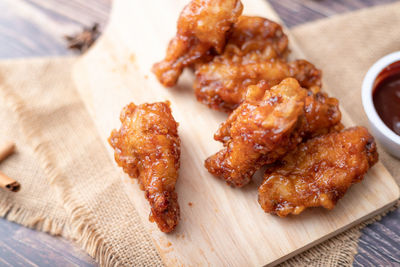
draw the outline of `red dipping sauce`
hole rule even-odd
[[[382,70],[377,77],[374,84],[373,91],[373,102],[376,110],[378,114],[385,124],[393,131],[398,135],[400,135],[400,60],[391,64]]]

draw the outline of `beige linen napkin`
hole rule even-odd
[[[23,190],[16,194],[0,192],[1,214],[9,219],[34,228],[73,238],[102,265],[148,266],[162,265],[160,257],[123,189],[123,184],[115,171],[115,166],[108,157],[91,119],[74,88],[70,72],[75,59],[69,58],[7,61],[0,63],[0,94],[9,108],[0,108],[0,118],[4,119],[0,137],[5,139],[10,138],[18,140],[19,153],[1,164],[0,169],[21,182]],[[309,59],[324,70],[325,83],[336,89],[332,94],[340,99],[343,107],[349,111],[357,124],[367,125],[360,101],[360,85],[364,74],[370,65],[381,56],[399,49],[399,33],[400,3],[374,8],[325,20],[295,28],[292,32]],[[357,247],[360,225],[301,254],[282,265],[335,266],[351,264]],[[381,151],[381,159],[399,182],[399,162]]]

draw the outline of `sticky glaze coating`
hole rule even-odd
[[[286,59],[289,52],[288,45],[288,38],[283,32],[282,27],[278,24],[265,18],[253,16],[240,16],[237,21],[233,26],[223,53],[223,56],[230,59],[234,62],[243,62],[248,63],[262,60],[266,60],[278,58]]]
[[[283,33],[282,28],[279,24],[264,18],[256,17],[241,16],[232,29],[232,33],[228,40],[223,54],[215,56],[211,61],[196,64],[195,71],[196,79],[194,85],[196,96],[199,101],[215,109],[230,112],[237,107],[240,103],[244,101],[247,86],[257,84],[261,79],[269,82],[270,86],[274,86],[287,77],[295,77],[300,83],[302,87],[309,88],[313,86],[321,86],[321,72],[310,63],[304,60],[299,60],[289,63],[286,62],[286,58],[289,52],[287,36]]]
[[[213,52],[220,53],[224,50],[227,35],[242,12],[243,7],[240,0],[192,0],[182,11],[178,20],[177,33],[175,37],[171,40],[167,49],[166,56],[164,60],[154,65],[152,70],[163,85],[169,87],[175,85],[184,68],[192,65],[207,58]]]
[[[275,61],[266,61],[243,64],[244,63],[221,62],[213,61],[203,65],[196,70],[196,78],[194,86],[197,100],[207,105],[211,108],[227,112],[231,112],[243,102],[246,94],[247,86],[256,84],[262,80],[267,81],[270,86],[278,85],[284,78],[291,77],[296,78],[304,88],[309,88],[315,86],[320,86],[320,71],[307,61],[303,60],[298,60],[288,63],[280,59]]]
[[[223,179],[232,186],[241,187],[249,183],[255,172],[263,165],[273,163],[299,144],[303,139],[327,132],[340,123],[341,116],[338,106],[338,101],[321,93],[314,94],[310,91],[300,87],[299,83],[293,78],[287,78],[278,85],[268,90],[268,83],[261,81],[258,85],[249,86],[245,100],[228,118],[220,127],[213,139],[223,143],[225,148],[205,160],[205,166],[209,172],[215,176]]]
[[[109,142],[115,151],[115,159],[118,165],[132,178],[137,178],[141,189],[145,191],[145,195],[151,206],[150,221],[155,221],[162,232],[171,232],[177,226],[179,218],[180,211],[175,190],[175,186],[178,176],[178,172],[180,164],[180,141],[177,130],[178,124],[172,116],[169,102],[159,102],[150,104],[144,104],[137,106],[132,103],[127,106],[122,110],[120,118],[122,124],[120,130],[113,130],[109,138]]]
[[[327,96],[327,93],[315,90],[314,92],[310,91],[307,92],[307,97],[305,98],[304,113],[299,119],[299,126],[297,130],[298,135],[303,139],[308,139],[319,135],[328,133],[334,131],[338,131],[343,129],[343,125],[340,123],[341,119],[341,113],[339,107],[339,102],[337,98]]]
[[[333,209],[338,200],[342,198],[351,185],[361,181],[366,173],[378,160],[378,155],[374,139],[364,127],[355,127],[338,132],[329,134],[314,138],[300,145],[293,151],[286,155],[277,166],[267,169],[264,176],[265,180],[259,189],[259,202],[264,211],[284,217],[290,214],[298,214],[308,207],[323,207],[327,209]]]

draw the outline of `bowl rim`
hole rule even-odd
[[[393,63],[400,60],[400,50],[389,54],[381,58],[372,65],[365,76],[362,85],[362,103],[366,114],[370,121],[375,127],[379,131],[386,137],[396,143],[400,145],[400,136],[390,129],[383,121],[378,114],[373,103],[373,87],[375,80],[379,74],[384,68]]]

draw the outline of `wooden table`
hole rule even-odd
[[[91,26],[94,22],[98,22],[102,28],[106,24],[111,4],[109,0],[0,0],[0,8],[2,14],[0,18],[0,59],[63,55],[70,55],[74,53],[66,49],[65,35],[69,35],[80,31],[83,26]],[[96,262],[75,244],[60,237],[55,237],[20,226],[0,218],[0,266],[95,266]],[[354,266],[386,266],[400,265],[400,210],[396,210],[377,222],[363,229],[359,244],[358,253],[355,258]],[[395,0],[268,0],[277,11],[288,27],[292,27],[310,21],[374,5],[395,2]]]

